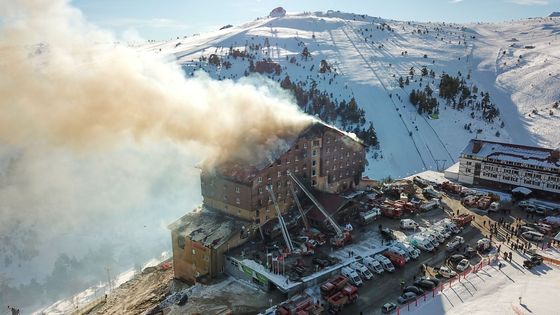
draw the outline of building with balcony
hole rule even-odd
[[[459,160],[458,181],[462,183],[478,185],[505,190],[509,190],[519,187],[526,187],[543,196],[560,198],[560,150],[529,146],[472,139],[461,154]]]

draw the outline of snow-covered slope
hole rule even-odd
[[[291,82],[300,84],[305,90],[315,86],[316,90],[326,93],[335,102],[349,101],[353,97],[365,112],[366,124],[347,124],[346,129],[351,129],[373,122],[379,141],[379,147],[370,150],[366,175],[374,178],[397,177],[427,169],[440,169],[453,163],[469,139],[477,136],[482,138],[555,147],[559,145],[560,131],[559,111],[552,106],[560,99],[560,65],[557,61],[560,51],[556,35],[560,30],[560,18],[543,18],[491,24],[458,25],[454,24],[403,22],[330,11],[326,13],[291,14],[284,17],[259,19],[242,25],[192,37],[143,45],[141,49],[172,58],[183,66],[187,75],[192,75],[197,70],[204,70],[217,79],[238,79],[249,73],[250,59],[254,62],[265,59],[280,65],[281,72],[266,75],[279,83],[288,75]],[[483,95],[470,96],[468,105],[460,110],[454,109],[456,101],[447,101],[438,95],[440,78],[443,73],[460,78],[474,95],[488,92],[491,101],[499,110],[499,116],[490,120],[482,118],[484,110],[475,108]],[[439,104],[438,115],[418,114],[418,110],[408,101],[411,90],[423,90],[428,83]],[[319,72],[321,60],[325,60],[332,68],[332,72]],[[233,58],[233,50],[247,52],[248,56]],[[217,65],[211,64],[208,59],[214,53],[220,61]],[[301,56],[305,46],[310,53],[309,59]],[[399,84],[399,77],[410,79],[408,84]],[[423,66],[429,71],[430,75],[421,76]],[[342,122],[339,117],[331,121],[340,126]]]

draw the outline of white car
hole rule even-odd
[[[452,278],[456,276],[457,274],[457,273],[446,266],[441,266],[438,270],[438,274],[446,278]]]
[[[528,231],[523,233],[522,234],[523,238],[527,239],[527,240],[540,242],[541,241],[544,239],[544,235],[541,233],[534,231]]]
[[[372,279],[373,278],[373,274],[369,271],[369,269],[362,264],[358,262],[353,262],[355,263],[350,264],[350,268],[354,269],[363,279],[368,280]]]
[[[465,259],[462,259],[457,265],[455,269],[460,272],[462,272],[469,268],[470,267],[470,263],[469,260]]]

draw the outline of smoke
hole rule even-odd
[[[0,33],[2,58],[0,62],[0,94],[2,98],[2,110],[0,114],[0,140],[9,143],[19,143],[40,138],[51,144],[69,146],[77,148],[106,146],[126,135],[137,139],[164,138],[180,143],[195,141],[207,145],[214,151],[212,156],[222,159],[251,159],[270,148],[272,134],[281,139],[292,136],[310,122],[311,118],[305,115],[287,98],[279,98],[276,89],[266,85],[258,87],[248,82],[214,81],[201,74],[192,79],[186,79],[178,66],[114,43],[111,35],[87,23],[78,11],[61,0],[26,0],[9,3],[2,10],[3,27]]]
[[[64,263],[56,264],[64,253],[77,259],[88,257],[103,244],[114,257],[111,261],[119,264],[116,268],[145,259],[169,245],[169,233],[165,226],[200,201],[198,170],[193,167],[200,159],[213,164],[234,158],[250,162],[268,157],[275,148],[296,134],[312,121],[275,85],[258,78],[230,81],[214,81],[201,72],[188,80],[176,64],[119,44],[111,34],[87,22],[79,11],[63,0],[19,0],[2,2],[0,6],[0,218],[0,267],[0,292],[24,295],[30,292],[8,290],[5,279],[14,284],[25,282],[31,278],[56,280],[53,275],[63,274],[75,281],[71,272],[65,269],[71,259],[63,258]],[[96,261],[73,263],[82,272]],[[0,307],[10,297],[0,295]],[[70,285],[59,282],[60,289]]]

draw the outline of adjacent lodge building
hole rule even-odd
[[[352,190],[359,184],[366,160],[364,143],[352,135],[320,122],[315,122],[303,130],[293,139],[287,139],[289,145],[267,161],[256,161],[252,164],[233,162],[229,162],[210,169],[203,168],[201,172],[201,188],[204,204],[198,209],[186,215],[169,226],[172,236],[173,257],[175,277],[191,283],[213,278],[224,270],[224,253],[254,237],[261,237],[264,225],[273,225],[277,216],[270,193],[273,193],[282,213],[288,213],[295,206],[292,189],[299,193],[296,185],[291,187],[292,183],[288,173],[292,174],[318,194],[320,199],[329,198],[336,194]],[[333,212],[346,205],[341,201],[339,206],[333,207]]]
[[[545,148],[472,139],[460,155],[458,179],[462,183],[486,186],[498,189],[509,190],[519,187],[525,187],[545,197],[560,198],[560,150],[549,149]]]

